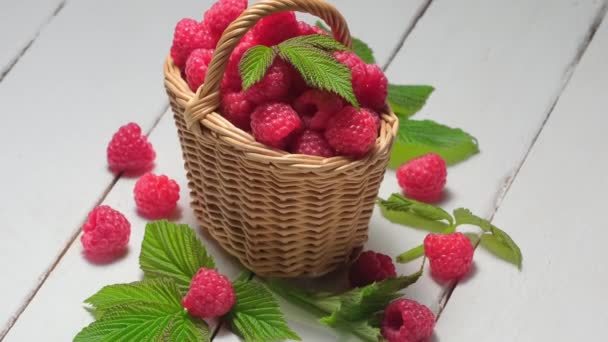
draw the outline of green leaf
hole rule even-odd
[[[430,95],[434,91],[434,87],[426,85],[402,85],[388,84],[388,101],[393,111],[403,119],[410,117],[419,111],[425,104]]]
[[[492,225],[492,236],[499,242],[504,246],[505,246],[510,250],[512,254],[512,258],[503,258],[506,260],[514,264],[521,270],[523,261],[523,257],[520,249],[518,246],[507,233]],[[496,254],[497,256],[502,257],[501,255]],[[482,240],[482,247],[483,245],[483,238]],[[488,250],[492,252],[489,248]]]
[[[319,318],[331,313],[338,309],[340,305],[340,297],[315,294],[312,294],[302,290],[282,279],[271,278],[264,281],[264,282],[271,291],[288,301],[293,303],[309,312]]]
[[[85,303],[91,304],[95,309],[96,316],[101,317],[107,312],[116,307],[122,307],[131,305],[158,306],[178,311],[182,308],[180,301],[181,295],[175,283],[171,280],[162,278],[136,282],[128,284],[118,284],[103,287],[100,291],[85,300]]]
[[[402,263],[407,263],[414,260],[424,256],[425,252],[424,251],[424,245],[421,244],[401,254],[396,257],[397,262]]]
[[[373,53],[372,49],[364,42],[358,38],[352,37],[353,52],[359,57],[366,63],[371,64],[375,64],[376,62]],[[331,30],[327,27],[320,21],[317,21],[315,25],[325,31],[330,32]]]
[[[489,221],[479,217],[473,214],[469,209],[463,208],[459,208],[452,211],[456,221],[456,225],[468,224],[476,226],[480,228],[485,232],[490,232],[492,229],[492,225]]]
[[[171,329],[165,333],[162,340],[167,341],[179,342],[181,341],[204,342],[210,341],[210,334],[208,326],[206,322],[198,318],[188,315],[183,317],[183,319],[177,319],[172,322]]]
[[[321,34],[314,34],[308,35],[295,37],[287,40],[279,44],[281,47],[285,48],[285,47],[289,48],[301,46],[308,46],[317,48],[323,50],[327,52],[340,51],[348,50],[348,48],[333,38],[327,35]]]
[[[239,64],[239,69],[242,80],[243,91],[249,88],[249,87],[262,79],[273,62],[276,54],[272,48],[261,45],[257,45],[247,50],[243,56]]]
[[[504,260],[517,266],[521,268],[521,255],[519,254],[499,240],[496,236],[488,234],[482,234],[480,242],[480,246],[499,258]]]
[[[332,56],[326,52],[316,47],[306,45],[302,46],[285,44],[278,44],[279,56],[290,63],[298,71],[309,86],[315,88],[332,92],[342,97],[358,109],[359,105],[353,91],[351,80],[352,75],[349,68],[340,63]]]
[[[478,144],[476,139],[467,133],[457,128],[452,128],[442,125],[430,120],[400,120],[398,139],[394,145],[389,163],[390,167],[395,168],[412,159],[431,152],[438,154],[450,165],[460,162],[479,152]]]
[[[450,214],[438,207],[429,204],[416,201],[405,197],[400,194],[394,193],[387,200],[379,199],[378,203],[381,209],[382,214],[390,221],[396,223],[433,232],[442,232],[452,224],[453,220]]]
[[[168,278],[173,279],[182,292],[186,292],[192,278],[200,268],[215,268],[214,260],[208,255],[205,248],[196,236],[194,232],[188,225],[176,224],[164,220],[147,223],[139,260],[140,266],[144,273],[146,278]]]
[[[354,322],[340,319],[336,319],[331,325],[326,324],[324,321],[320,322],[327,325],[341,330],[352,334],[359,337],[361,340],[371,342],[378,342],[380,339],[380,330],[378,327],[379,325],[374,324],[367,320],[356,321]]]
[[[289,328],[285,320],[278,304],[275,299],[265,286],[256,282],[240,281],[234,283],[234,287],[236,294],[236,303],[228,315],[228,319],[236,332],[244,338],[246,342],[254,341],[258,342],[273,341],[289,339],[301,340],[299,336]]]

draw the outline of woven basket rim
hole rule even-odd
[[[217,110],[200,120],[200,124],[206,127],[218,135],[218,138],[225,140],[235,147],[247,153],[249,157],[270,163],[275,163],[292,166],[298,170],[306,169],[312,171],[320,171],[328,169],[341,169],[354,168],[373,159],[376,154],[384,153],[390,149],[398,130],[398,118],[387,104],[388,113],[382,113],[380,133],[372,150],[364,158],[354,159],[344,156],[336,156],[328,158],[298,154],[292,154],[286,151],[273,148],[258,142],[251,134],[235,126],[221,115]],[[164,64],[165,85],[175,93],[178,101],[185,107],[196,96],[182,77],[180,70],[173,62],[172,57],[168,55]],[[204,85],[200,85],[199,91]]]

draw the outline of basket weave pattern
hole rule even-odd
[[[367,239],[368,224],[398,126],[397,120],[393,113],[382,115],[380,134],[373,150],[364,159],[354,160],[343,157],[324,158],[313,156],[294,155],[259,144],[250,134],[235,127],[216,112],[219,102],[219,85],[229,56],[241,37],[263,16],[285,10],[299,10],[319,16],[326,21],[344,44],[350,45],[350,38],[344,18],[330,5],[321,0],[265,0],[252,6],[227,28],[219,42],[207,72],[205,83],[196,94],[191,91],[169,56],[164,66],[165,84],[175,119],[188,177],[193,209],[199,222],[222,247],[241,261],[246,267],[263,276],[290,277],[323,275],[349,262],[358,252]]]

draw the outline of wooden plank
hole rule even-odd
[[[168,105],[162,82],[162,64],[170,45],[174,24],[182,17],[199,12],[212,1],[186,0],[180,6],[164,1],[135,0],[131,1],[101,1],[84,0],[68,2],[58,17],[49,24],[36,41],[0,84],[0,109],[5,119],[0,127],[0,153],[4,167],[0,183],[4,195],[0,200],[0,215],[3,220],[3,237],[0,241],[0,268],[11,275],[11,281],[0,284],[0,332],[6,329],[46,275],[79,228],[86,215],[115,177],[107,169],[104,151],[113,131],[129,121],[138,122],[147,132]]]
[[[605,292],[608,281],[608,251],[605,246],[608,235],[602,215],[606,205],[605,195],[608,190],[608,155],[604,152],[606,119],[604,91],[608,86],[608,71],[605,64],[608,53],[608,21],[606,17],[592,41],[512,186],[508,192],[494,219],[496,225],[507,228],[519,244],[525,257],[522,273],[482,251],[475,253],[477,273],[472,279],[457,287],[440,319],[436,330],[439,340],[462,341],[592,341],[604,336],[608,302]]]
[[[416,118],[428,118],[453,126],[464,128],[479,139],[482,152],[467,162],[451,167],[448,172],[448,197],[441,205],[449,209],[465,206],[482,216],[489,216],[494,210],[495,200],[501,196],[503,188],[517,168],[560,92],[580,49],[584,48],[586,35],[591,28],[602,3],[594,1],[573,3],[567,0],[517,1],[512,2],[472,0],[456,2],[435,0],[421,19],[401,50],[387,70],[390,82],[409,84],[432,84],[437,88],[428,105]],[[380,251],[393,257],[421,242],[427,233],[388,223],[376,209],[370,225],[371,231],[367,249]],[[406,290],[405,295],[427,305],[435,312],[439,311],[445,289],[429,277],[428,272],[419,282]],[[337,340],[336,333],[320,326],[296,308],[290,307],[290,323],[305,340],[326,341]],[[399,190],[394,172],[388,171],[379,194],[384,197]],[[408,274],[415,272],[421,264],[414,262],[396,267],[399,273]],[[444,339],[462,341],[466,339],[454,339],[446,333]],[[460,327],[472,328],[460,322]],[[481,313],[467,321],[476,320]],[[470,283],[483,281],[474,278]],[[505,225],[505,229],[512,229],[511,225]],[[526,236],[514,236],[522,240]]]
[[[2,13],[2,20],[0,20],[0,79],[15,62],[31,42],[35,39],[39,32],[55,15],[65,1],[63,0],[22,0],[20,1],[6,1],[0,2],[0,13]]]

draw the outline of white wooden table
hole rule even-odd
[[[605,335],[608,275],[608,233],[603,215],[607,204],[608,174],[606,91],[608,87],[608,0],[440,0],[376,1],[334,0],[349,22],[353,34],[370,43],[392,83],[433,84],[437,90],[419,116],[463,128],[478,138],[482,152],[470,160],[449,168],[447,209],[464,205],[506,229],[522,248],[525,263],[521,272],[481,250],[475,254],[475,276],[457,286],[451,297],[427,275],[405,293],[440,314],[435,335],[435,341],[597,341]],[[170,44],[173,26],[182,17],[199,17],[211,0],[0,0],[0,156],[2,163],[0,182],[0,271],[0,341],[67,341],[93,319],[81,302],[103,285],[137,280],[141,275],[136,264],[145,221],[136,214],[131,194],[135,178],[116,178],[107,169],[104,149],[114,129],[130,121],[138,122],[148,134],[158,153],[156,171],[177,178],[182,188],[182,222],[194,225],[177,137],[162,84],[162,63]],[[92,266],[81,256],[80,227],[90,209],[104,202],[123,212],[133,225],[130,250],[126,258],[107,266]],[[393,256],[421,242],[425,233],[389,223],[376,210],[367,247]],[[339,335],[314,323],[298,309],[285,304],[290,324],[306,341],[335,341]],[[211,241],[205,241],[223,271],[233,276],[242,268]],[[399,190],[393,171],[388,171],[381,189],[381,197]],[[237,341],[237,337],[216,323],[217,341]],[[418,264],[398,265],[399,273],[412,273]]]

